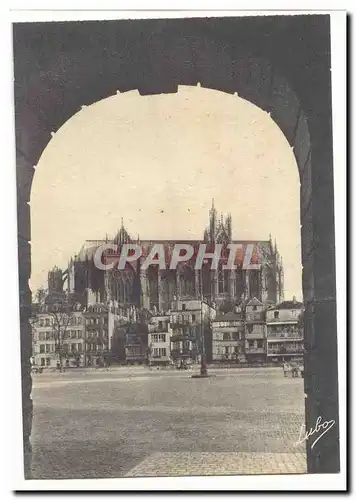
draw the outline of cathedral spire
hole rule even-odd
[[[217,212],[214,205],[214,198],[212,201],[212,207],[209,214],[210,216],[209,232],[210,234],[210,242],[213,243],[215,242],[216,231],[217,221]]]
[[[272,236],[270,232],[269,237],[269,241],[270,251],[272,254],[273,250],[273,247]]]
[[[232,218],[231,213],[228,213],[226,220],[226,230],[228,237],[229,241],[231,241],[232,237]]]
[[[118,229],[117,233],[114,239],[114,243],[119,244],[127,243],[132,240],[130,240],[130,236],[124,226],[124,220],[122,216],[121,219],[121,225],[120,229]]]

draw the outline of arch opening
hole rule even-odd
[[[171,62],[169,72],[161,71],[167,67],[154,47],[163,41],[159,37],[153,39],[148,49],[151,72],[142,72],[138,82],[133,68],[123,53],[115,55],[120,59],[120,72],[105,68],[107,78],[102,78],[102,82],[92,86],[93,92],[82,90],[90,88],[89,81],[97,82],[96,75],[101,62],[82,61],[88,72],[78,75],[79,80],[73,81],[71,67],[60,66],[62,74],[56,81],[62,81],[63,85],[56,86],[54,76],[59,69],[53,68],[27,86],[26,103],[21,92],[16,96],[20,104],[16,119],[16,128],[18,200],[19,262],[21,313],[22,361],[24,382],[23,389],[25,452],[28,447],[32,419],[31,386],[29,370],[30,344],[30,326],[28,321],[30,313],[31,293],[28,284],[31,273],[31,254],[30,209],[28,204],[34,168],[53,131],[58,131],[59,127],[82,106],[112,94],[119,87],[121,91],[136,89],[143,95],[175,92],[179,84],[196,85],[198,81],[203,88],[211,88],[232,94],[237,92],[239,96],[252,102],[269,113],[280,128],[292,147],[297,163],[301,182],[300,208],[303,273],[303,294],[306,307],[304,321],[306,329],[307,364],[306,370],[307,426],[316,420],[321,405],[327,418],[333,418],[337,404],[337,377],[334,255],[332,213],[332,206],[325,204],[329,199],[320,190],[318,186],[320,179],[324,182],[325,193],[332,194],[332,163],[326,161],[325,171],[321,172],[322,156],[318,126],[323,128],[322,121],[304,112],[297,96],[284,77],[278,76],[272,65],[264,60],[250,56],[241,58],[232,49],[217,43],[207,43],[193,37],[174,40],[167,49]],[[308,447],[309,471],[337,472],[338,466],[338,437],[336,425],[333,436],[316,456]],[[314,355],[319,347],[316,326],[321,327],[328,323],[328,339],[330,343],[328,373],[318,364]],[[328,394],[318,382],[328,380]],[[53,89],[53,93],[41,92],[48,87]],[[73,68],[78,54],[72,54]],[[310,121],[313,129],[312,139],[309,131]],[[323,272],[327,264],[330,269],[328,273]],[[324,199],[325,210],[321,209]],[[312,373],[319,375],[312,379]],[[36,98],[41,95],[41,102]]]

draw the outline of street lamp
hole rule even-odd
[[[204,336],[203,317],[203,296],[201,299],[201,351],[201,363],[200,372],[201,376],[207,376],[207,366],[206,361],[205,342]]]

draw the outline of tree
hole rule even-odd
[[[63,362],[63,358],[67,356],[68,351],[65,347],[65,342],[68,338],[69,334],[68,326],[72,323],[73,313],[73,305],[67,296],[64,296],[61,300],[59,299],[48,307],[48,311],[52,319],[52,329],[55,342],[55,352],[57,353],[59,360],[59,368],[62,372]]]
[[[37,309],[39,309],[33,305],[35,304],[32,304],[32,308],[31,315],[29,319],[29,320],[31,327],[32,347],[30,361],[31,359],[31,364],[35,364],[35,358],[37,341],[36,336],[36,325],[38,324],[39,320],[37,313]]]
[[[35,301],[38,305],[42,306],[45,304],[45,300],[48,294],[48,292],[42,285],[36,292],[35,297]]]

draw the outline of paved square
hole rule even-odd
[[[155,453],[143,461],[127,473],[127,477],[158,476],[191,476],[212,475],[212,470],[215,475],[242,475],[285,474],[307,473],[306,466],[305,454],[301,453],[260,453],[232,452],[228,453],[222,452],[203,452],[173,453]]]
[[[34,418],[32,435],[33,453],[33,478],[49,479],[60,478],[104,478],[129,476],[229,474],[306,473],[305,446],[295,446],[304,417],[303,379],[284,378],[281,369],[210,369],[212,377],[207,379],[191,379],[191,372],[169,371],[150,371],[145,368],[116,368],[109,371],[84,371],[35,375],[33,392],[34,406]]]

